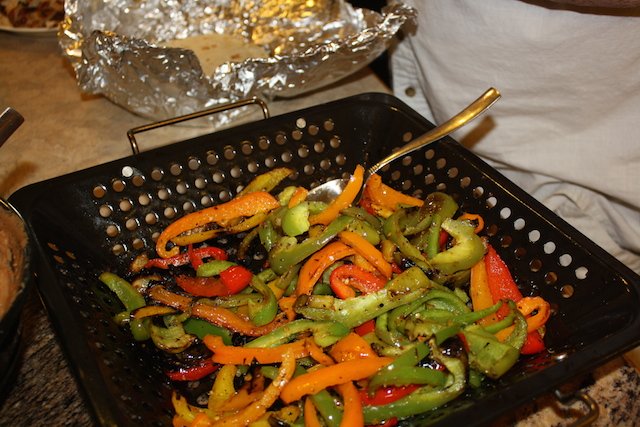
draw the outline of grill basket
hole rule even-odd
[[[96,279],[104,269],[123,274],[136,254],[154,249],[154,240],[169,223],[188,212],[229,200],[256,175],[278,166],[291,166],[299,172],[286,183],[310,186],[350,173],[358,163],[369,164],[434,126],[391,95],[364,94],[202,136],[25,187],[9,198],[25,218],[38,248],[38,286],[50,316],[97,423],[104,425],[131,425],[170,426],[173,412],[170,400],[172,387],[163,372],[165,359],[152,345],[134,343],[127,330],[119,328],[111,317],[122,309],[118,299]],[[586,372],[640,343],[639,277],[454,140],[449,138],[409,155],[379,172],[386,184],[418,196],[441,190],[453,196],[464,211],[483,214],[489,240],[509,265],[524,294],[539,294],[553,305],[545,339],[549,353],[524,359],[495,384],[469,393],[442,408],[410,421],[414,424],[481,425],[576,376]],[[236,238],[228,237],[231,247]]]

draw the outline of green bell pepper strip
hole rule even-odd
[[[128,318],[132,311],[142,307],[146,305],[145,299],[129,282],[115,274],[110,272],[104,272],[99,275],[99,280],[107,286],[118,298],[125,307]],[[129,319],[129,325],[133,338],[137,341],[143,341],[150,338],[150,331],[151,319]],[[125,318],[121,313],[116,317]]]
[[[466,383],[466,368],[464,362],[459,359],[443,355],[432,339],[430,345],[432,356],[437,362],[445,366],[448,372],[445,387],[423,386],[408,395],[388,404],[363,407],[363,413],[366,424],[377,424],[394,417],[402,419],[428,411],[443,405],[459,396],[464,391]]]
[[[424,342],[416,341],[414,345],[405,351],[400,355],[390,364],[384,367],[369,380],[368,391],[370,393],[374,392],[377,388],[391,385],[428,384],[436,386],[444,386],[446,376],[442,371],[430,372],[434,369],[426,368],[419,368],[416,365],[429,354],[430,350]]]
[[[336,237],[339,232],[344,230],[353,220],[350,216],[340,216],[333,221],[318,235],[314,237],[310,237],[298,244],[295,238],[288,236],[282,237],[275,246],[269,253],[269,262],[270,266],[276,274],[282,274],[291,266],[299,263],[323,247]]]
[[[330,346],[348,334],[350,330],[348,327],[340,323],[331,321],[317,321],[306,319],[296,319],[277,328],[267,334],[261,336],[245,344],[245,347],[274,347],[292,341],[299,335],[305,333],[311,333],[315,341],[319,346],[324,347]]]
[[[369,388],[376,389],[380,387],[395,386],[402,386],[415,384],[418,385],[430,385],[436,387],[441,387],[445,385],[448,376],[443,372],[435,369],[412,366],[404,366],[388,371],[379,372],[370,382]]]
[[[342,214],[367,222],[371,226],[377,231],[380,232],[382,231],[382,221],[376,216],[371,214],[361,207],[355,206],[351,206],[346,208],[341,211]]]
[[[254,274],[249,285],[262,296],[257,300],[252,299],[248,300],[248,312],[250,320],[257,326],[263,326],[274,320],[278,312],[279,307],[277,298],[269,286],[268,286]]]
[[[395,346],[399,346],[408,343],[409,341],[404,335],[398,332],[395,328],[391,330],[389,323],[389,312],[380,314],[375,320],[375,327],[374,331],[376,336],[385,343],[389,345]]]
[[[432,269],[429,263],[418,248],[415,247],[403,234],[400,224],[401,219],[405,217],[406,213],[404,209],[399,209],[386,219],[383,224],[383,230],[385,237],[393,242],[402,254],[410,259],[423,269],[427,271]]]
[[[406,270],[389,281],[385,288],[375,292],[347,299],[339,299],[332,296],[316,295],[300,295],[294,305],[294,310],[308,319],[317,320],[330,320],[342,323],[348,327],[353,328],[394,308],[408,303],[413,300],[422,296],[428,291],[428,285],[430,281],[424,273],[417,266]]]
[[[318,412],[328,427],[337,427],[341,424],[343,413],[336,399],[330,394],[328,390],[324,389],[319,392],[310,396],[311,399]]]
[[[448,218],[442,222],[442,228],[452,236],[455,240],[455,245],[451,248],[444,251],[440,252],[430,259],[431,265],[441,274],[448,275],[453,274],[462,270],[468,270],[480,260],[485,252],[485,247],[480,237],[476,235],[473,225],[466,221],[460,221]]]
[[[281,225],[284,233],[289,236],[298,236],[308,231],[310,227],[309,216],[309,206],[308,202],[302,202],[291,208],[286,208],[286,209],[282,217],[282,221]]]
[[[273,225],[273,223],[269,218],[258,227],[256,229],[261,243],[267,251],[271,251],[275,245],[280,236]]]
[[[220,275],[221,272],[232,266],[238,265],[236,263],[231,261],[225,260],[213,260],[202,264],[197,268],[196,272],[196,276],[201,277],[211,277]]]
[[[442,228],[443,217],[439,214],[434,214],[432,218],[432,222],[428,229],[423,233],[417,241],[413,241],[414,244],[423,251],[428,259],[431,259],[440,252],[440,236]]]
[[[185,332],[194,335],[202,340],[207,335],[216,335],[222,337],[223,341],[226,345],[232,345],[232,334],[229,330],[210,323],[201,319],[191,317],[184,321],[183,325]]]
[[[461,331],[464,337],[464,341],[468,349],[469,364],[472,368],[493,379],[497,379],[503,375],[518,361],[520,354],[520,349],[524,343],[527,333],[526,319],[519,313],[514,303],[510,301],[509,306],[515,315],[515,327],[513,331],[504,342],[500,342],[496,337],[481,326],[477,324],[470,325],[466,327]]]
[[[357,233],[370,243],[375,246],[376,246],[380,243],[381,239],[379,231],[374,228],[368,222],[355,218],[347,228],[347,230]]]
[[[152,323],[150,326],[150,335],[153,342],[159,349],[171,353],[179,353],[185,350],[195,343],[196,337],[186,332],[183,326],[184,314],[178,316],[174,315],[163,316],[166,327],[158,326]]]

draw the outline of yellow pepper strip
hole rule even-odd
[[[335,361],[340,362],[362,359],[364,358],[377,357],[377,355],[367,341],[355,332],[352,332],[347,335],[335,343],[330,350],[329,354]]]
[[[198,414],[202,412],[202,409],[194,406],[190,405],[185,398],[174,391],[172,394],[172,403],[176,413],[173,422],[175,426],[177,422],[181,422],[184,424],[177,424],[188,426],[195,418]]]
[[[392,188],[383,183],[381,177],[374,173],[368,180],[365,187],[363,196],[372,206],[376,210],[380,210],[381,213],[386,212],[390,214],[401,206],[408,206],[419,207],[423,205],[424,201],[420,199],[407,195]]]
[[[227,413],[236,411],[241,410],[258,400],[263,392],[263,390],[254,391],[250,393],[247,389],[241,389],[227,401],[223,402],[222,406],[222,410]]]
[[[203,338],[204,343],[213,353],[211,358],[215,363],[226,364],[249,365],[255,362],[262,364],[269,364],[282,362],[283,353],[290,352],[294,355],[296,359],[308,356],[309,352],[305,344],[305,340],[299,340],[273,347],[248,347],[228,346],[224,344],[221,336],[212,335],[208,335]]]
[[[149,290],[149,297],[154,300],[162,304],[184,311],[191,309],[191,315],[198,318],[205,320],[211,323],[248,336],[260,336],[270,332],[274,329],[290,321],[283,313],[278,314],[273,321],[263,326],[257,327],[250,321],[242,317],[230,310],[222,307],[213,306],[199,302],[194,302],[191,298],[171,292],[162,286],[155,286]]]
[[[305,343],[309,352],[310,357],[320,364],[325,365],[330,365],[334,363],[334,360],[324,352],[322,348],[317,345],[313,339],[307,338],[305,341]]]
[[[212,223],[218,223],[236,218],[249,217],[261,213],[270,211],[280,206],[276,198],[267,192],[253,192],[233,199],[227,202],[198,211],[189,214],[175,221],[162,231],[156,242],[156,251],[159,257],[166,258],[179,254],[179,247],[175,246],[168,251],[166,245],[173,239],[183,233],[206,225]]]
[[[234,381],[237,370],[237,366],[230,364],[220,367],[216,375],[216,377],[209,395],[208,404],[208,409],[216,412],[222,410],[225,403],[227,401],[233,397],[236,391],[234,385]]]
[[[470,294],[473,310],[478,311],[489,307],[494,304],[488,283],[486,268],[483,256],[483,258],[471,268],[470,277]],[[482,325],[486,325],[497,322],[497,320],[495,313],[482,319],[478,322]]]
[[[478,214],[468,213],[464,213],[457,218],[459,220],[466,220],[471,221],[471,222],[476,224],[476,226],[473,231],[477,234],[483,230],[484,228],[484,220],[482,216]]]
[[[293,295],[291,296],[284,296],[279,298],[278,303],[280,309],[285,315],[288,320],[294,320],[296,316],[295,312],[294,307],[297,297]]]
[[[359,427],[364,426],[364,419],[361,400],[359,393],[353,382],[346,382],[348,383],[341,384],[336,387],[342,398],[344,407],[342,419],[340,423],[340,427]]]
[[[255,177],[237,196],[241,196],[249,193],[260,192],[269,192],[275,188],[280,182],[295,172],[293,168],[281,167],[279,168],[275,168],[267,172],[261,174]]]
[[[341,193],[320,213],[310,216],[309,221],[311,225],[320,224],[327,225],[337,217],[341,211],[351,205],[357,196],[363,184],[364,173],[364,169],[361,165],[357,165],[347,184]]]
[[[322,423],[320,421],[318,417],[317,411],[311,399],[312,398],[307,397],[304,402],[304,423],[305,427],[322,427]]]
[[[302,187],[296,187],[296,188],[288,203],[288,208],[290,209],[294,207],[300,203],[305,200],[308,194],[308,190],[306,188]]]
[[[225,426],[234,427],[242,425],[247,425],[261,418],[266,412],[276,401],[282,390],[290,381],[294,373],[296,365],[296,359],[293,350],[287,350],[281,357],[281,365],[275,378],[264,391],[259,399],[247,407],[233,415],[224,418],[212,424],[217,427],[223,427]]]
[[[392,267],[390,263],[386,261],[381,251],[379,250],[372,244],[360,235],[351,231],[346,230],[339,233],[338,236],[340,240],[349,246],[354,249],[354,251],[360,255],[373,265],[382,275],[388,279],[391,278],[392,272]]]
[[[132,318],[139,319],[161,315],[173,314],[177,311],[171,307],[156,305],[148,305],[135,310],[132,313]]]
[[[550,304],[541,297],[524,297],[516,303],[517,308],[525,318],[527,322],[527,333],[530,333],[543,327],[550,316]],[[511,333],[515,326],[511,326],[504,329],[495,334],[500,341],[504,341]],[[530,315],[536,313],[532,316]]]
[[[296,295],[310,295],[314,286],[327,268],[338,260],[354,254],[354,250],[340,241],[336,241],[330,243],[312,255],[305,263],[300,270],[298,280],[296,286]]]
[[[280,397],[286,404],[299,400],[304,396],[315,394],[321,390],[351,381],[356,381],[364,379],[376,373],[382,368],[390,363],[395,359],[388,357],[372,357],[368,358],[341,362],[299,375],[291,380],[282,390]]]

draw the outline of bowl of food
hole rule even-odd
[[[21,321],[22,313],[31,285],[31,268],[29,239],[23,221],[15,209],[5,201],[0,199],[0,340],[0,393],[4,394],[11,383],[12,376],[15,374],[19,359],[19,352],[21,337]]]

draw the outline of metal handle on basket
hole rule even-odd
[[[595,422],[599,415],[599,407],[596,401],[591,398],[586,392],[580,390],[570,393],[564,393],[559,390],[555,390],[556,397],[563,405],[570,405],[576,401],[582,402],[587,408],[587,413],[585,414],[570,425],[572,427],[585,427],[589,426]]]
[[[130,129],[127,133],[128,138],[134,155],[139,154],[139,150],[135,135],[136,134],[183,122],[194,119],[250,105],[256,105],[261,108],[265,119],[270,117],[268,108],[265,102],[257,97],[238,101],[222,105],[217,106],[204,110],[156,122]]]

